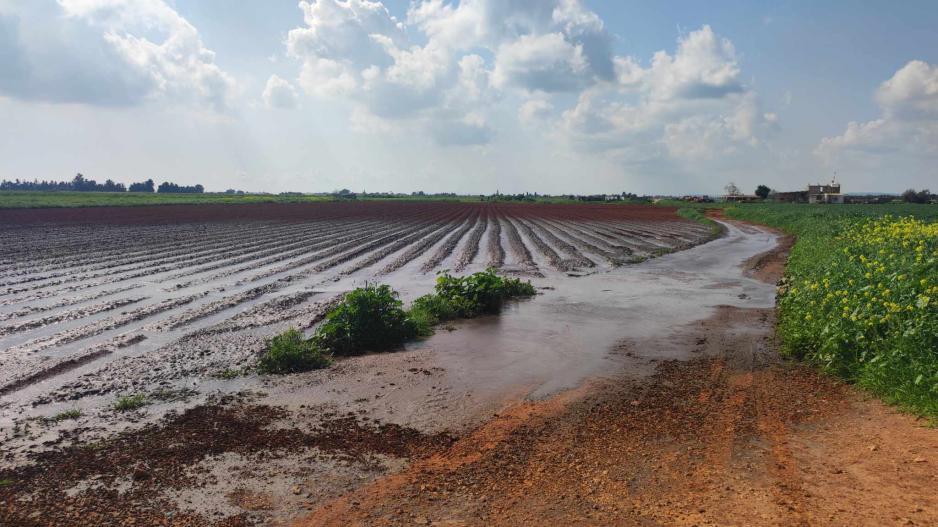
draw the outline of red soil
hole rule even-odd
[[[488,203],[419,202],[394,201],[363,201],[283,204],[214,204],[111,207],[0,209],[0,225],[43,223],[96,223],[121,224],[178,223],[224,221],[305,221],[344,217],[382,217],[423,216],[435,217],[461,208],[466,214],[475,213],[478,208],[500,216],[593,220],[687,221],[677,216],[675,207],[640,205]]]

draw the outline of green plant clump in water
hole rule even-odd
[[[323,368],[331,364],[331,359],[313,342],[304,338],[303,334],[295,328],[290,329],[268,341],[265,352],[261,357],[258,368],[262,373],[279,374],[293,373]]]
[[[259,370],[263,373],[291,373],[327,367],[333,356],[357,355],[369,351],[386,351],[397,348],[409,339],[433,334],[433,326],[443,321],[498,312],[507,299],[536,295],[534,287],[528,282],[498,276],[492,268],[466,277],[454,277],[446,273],[438,277],[434,292],[416,299],[409,310],[405,310],[398,294],[387,285],[369,284],[348,293],[341,303],[329,313],[312,338],[304,339],[302,334],[294,328],[271,339],[260,359]]]
[[[510,299],[536,295],[536,290],[530,282],[524,282],[519,279],[498,276],[494,269],[490,268],[485,271],[462,277],[455,277],[446,272],[437,278],[434,293],[423,296],[414,301],[409,313],[411,318],[416,321],[422,335],[432,332],[432,326],[440,322],[457,318],[471,318],[479,315],[496,313],[500,311],[505,301]]]
[[[348,293],[342,302],[327,315],[326,319],[313,336],[312,341],[321,349],[333,355],[343,356],[360,354],[366,351],[383,351],[397,347],[407,340],[418,336],[417,326],[404,310],[397,293],[387,285],[367,284]]]
[[[136,410],[148,404],[146,397],[142,394],[138,394],[134,395],[128,395],[119,397],[113,406],[114,410],[121,412]]]

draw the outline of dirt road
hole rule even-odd
[[[938,525],[938,431],[802,366],[780,361],[772,341],[773,309],[723,306],[710,318],[657,344],[646,342],[644,346],[684,347],[700,354],[699,359],[661,362],[651,379],[606,379],[544,401],[519,403],[443,451],[412,464],[406,471],[378,480],[360,490],[323,505],[296,525],[916,525]],[[786,252],[777,249],[747,261],[750,271],[765,280],[777,280]]]

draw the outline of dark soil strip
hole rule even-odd
[[[282,408],[228,402],[217,406],[200,406],[135,432],[126,432],[104,442],[37,455],[34,465],[11,471],[0,471],[0,525],[76,526],[128,525],[127,520],[132,518],[136,525],[246,525],[246,517],[228,518],[222,523],[178,511],[162,497],[164,489],[181,489],[193,484],[197,475],[190,470],[206,457],[229,453],[273,459],[314,447],[338,459],[369,463],[374,453],[401,458],[421,457],[450,446],[452,438],[446,434],[426,435],[413,429],[391,424],[365,424],[350,416],[326,415],[318,427],[304,430],[272,426],[279,421],[292,421],[291,414]],[[66,491],[82,481],[94,481],[85,491],[70,496]],[[113,489],[123,482],[133,482],[124,493]]]

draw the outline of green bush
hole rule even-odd
[[[302,333],[294,328],[291,328],[285,332],[272,338],[267,344],[266,349],[260,359],[259,370],[263,373],[279,374],[299,372],[323,368],[331,364],[331,358],[310,340],[305,339]]]
[[[397,293],[387,285],[367,284],[348,293],[340,304],[331,311],[311,339],[305,339],[299,331],[292,329],[272,339],[260,359],[259,370],[264,373],[290,373],[325,367],[331,363],[331,356],[357,355],[369,351],[385,351],[399,347],[409,339],[433,334],[433,326],[445,320],[498,312],[506,299],[533,295],[537,292],[530,283],[498,276],[492,268],[466,277],[454,277],[446,273],[438,277],[434,293],[416,299],[409,310],[405,311]]]
[[[422,328],[426,325],[432,326],[440,322],[457,318],[469,318],[484,314],[498,313],[505,301],[509,299],[535,295],[536,291],[530,282],[523,282],[518,279],[501,277],[496,274],[494,269],[489,268],[485,271],[462,277],[455,277],[445,272],[437,278],[434,293],[423,296],[414,301],[410,311],[411,317],[418,321]]]
[[[327,315],[325,322],[320,326],[312,340],[318,347],[334,355],[354,355],[369,351],[383,351],[399,346],[405,341],[418,335],[418,329],[415,323],[403,309],[397,293],[387,285],[379,285],[371,284],[348,293],[343,301]]]

